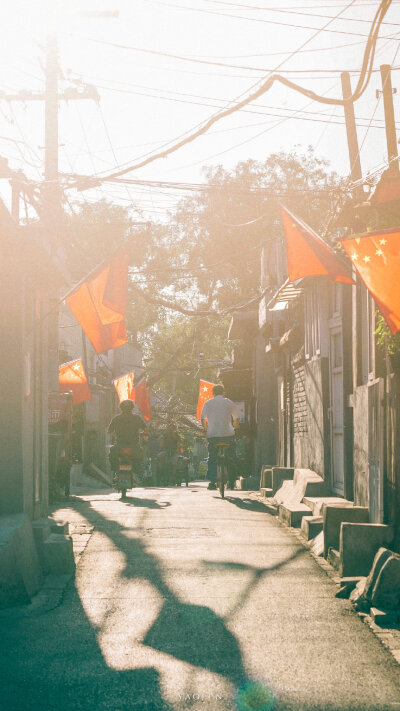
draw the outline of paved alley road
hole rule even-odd
[[[203,485],[192,484],[188,489],[139,489],[131,492],[127,502],[121,502],[115,493],[105,492],[70,498],[68,509],[58,512],[58,517],[96,527],[77,566],[76,580],[68,585],[61,602],[53,609],[39,610],[27,616],[11,611],[0,612],[0,708],[9,711],[93,711],[180,710],[271,709],[268,699],[272,690],[277,700],[274,708],[282,710],[378,711],[400,709],[400,669],[391,656],[353,612],[348,601],[334,598],[335,586],[296,539],[260,504],[241,492],[232,493],[225,502]]]

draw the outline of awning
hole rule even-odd
[[[303,290],[300,284],[303,280],[299,280],[295,283],[287,280],[278,290],[273,297],[267,304],[269,311],[279,311],[288,308],[289,303],[293,302],[299,298],[302,294]]]
[[[258,310],[255,309],[247,311],[233,313],[228,332],[228,339],[231,340],[243,338],[254,335],[258,327]]]

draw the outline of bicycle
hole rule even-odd
[[[228,466],[229,459],[225,456],[226,454],[226,449],[231,446],[225,442],[221,442],[215,445],[218,451],[217,458],[217,475],[218,487],[221,497],[224,498],[225,491],[225,487],[229,479]]]

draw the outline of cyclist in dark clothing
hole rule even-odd
[[[111,468],[115,471],[118,465],[118,454],[121,447],[131,447],[135,449],[139,449],[139,436],[140,432],[146,432],[147,428],[145,423],[141,416],[133,413],[134,402],[130,400],[125,400],[120,403],[121,413],[113,418],[108,428],[108,433],[115,436],[116,444],[110,449],[110,460]]]

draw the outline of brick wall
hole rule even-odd
[[[305,370],[304,363],[293,364],[293,435],[306,434],[308,430],[307,419],[307,407],[305,383]]]

